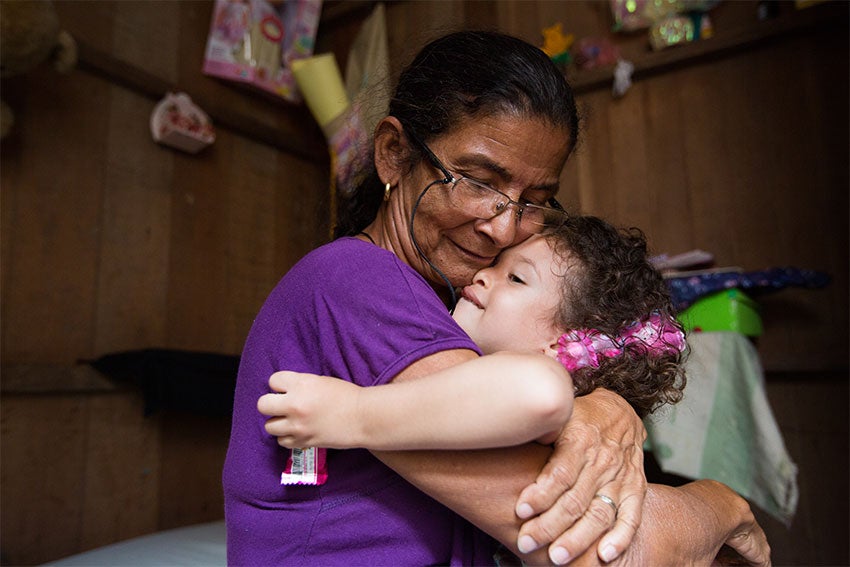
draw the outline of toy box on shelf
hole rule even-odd
[[[698,300],[678,315],[679,320],[689,332],[696,331],[734,331],[750,337],[756,337],[761,335],[763,331],[762,321],[758,309],[758,304],[739,289],[733,288],[713,293]]]
[[[265,0],[216,0],[206,47],[203,68],[205,74],[237,82],[249,84],[292,102],[301,101],[290,67],[291,60],[312,56],[321,7],[323,0],[286,0],[282,2]]]

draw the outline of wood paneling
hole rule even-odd
[[[850,552],[846,536],[850,519],[850,495],[847,478],[850,456],[847,411],[848,389],[848,374],[844,373],[797,375],[790,373],[779,376],[768,375],[768,396],[778,422],[790,456],[798,466],[799,502],[796,514],[789,528],[757,509],[757,519],[765,530],[772,548],[774,565],[850,565]]]
[[[171,196],[175,153],[149,142],[147,125],[138,119],[153,111],[152,102],[120,87],[110,87],[112,103],[109,107],[107,140],[109,158],[106,165],[105,192],[102,204],[102,224],[100,232],[100,266],[97,291],[96,333],[93,346],[95,354],[129,350],[144,345],[166,345],[166,295],[169,284],[168,258],[171,235]]]
[[[97,80],[86,76],[60,77],[43,70],[28,77],[30,85],[23,105],[16,108],[19,140],[9,153],[3,153],[2,188],[13,204],[11,252],[4,267],[8,272],[2,325],[4,360],[72,363],[77,357],[91,353],[97,274],[101,216],[105,171],[103,156],[106,150],[108,121],[104,109],[110,107],[109,91],[99,87]],[[5,165],[9,161],[16,162],[7,178]]]
[[[137,535],[223,517],[220,479],[230,420],[185,414],[144,416],[141,393],[129,388],[79,390],[80,384],[97,385],[72,365],[112,352],[155,347],[238,354],[258,308],[281,275],[305,253],[327,239],[328,171],[322,134],[304,106],[279,102],[200,74],[212,2],[62,2],[57,4],[63,26],[77,37],[88,58],[67,76],[44,67],[26,76],[4,79],[3,96],[16,111],[16,128],[2,143],[2,248],[2,352],[4,387],[2,402],[2,563],[36,564]],[[149,115],[169,85],[178,86],[230,120],[217,126],[217,143],[195,156],[154,144],[149,131]]]
[[[82,397],[67,399],[26,396],[19,398],[4,397],[0,421],[2,425],[3,459],[0,477],[0,496],[4,505],[0,508],[3,533],[3,564],[35,564],[73,553],[79,549],[85,495],[83,489],[86,472],[86,448],[88,436],[86,425],[87,401]]]
[[[212,2],[70,1],[56,3],[63,26],[77,36],[86,55],[77,70],[65,76],[46,69],[3,81],[3,97],[16,110],[16,129],[2,144],[0,190],[0,336],[3,367],[62,366],[118,350],[156,347],[238,353],[257,310],[282,273],[328,235],[327,163],[321,133],[304,107],[281,102],[200,73]],[[697,247],[714,252],[719,263],[751,269],[787,265],[824,270],[835,278],[826,290],[785,290],[760,298],[766,330],[758,346],[767,369],[817,371],[848,366],[848,66],[846,12],[841,25],[783,27],[755,42],[751,2],[723,2],[713,14],[717,37],[745,24],[746,48],[680,61],[673,51],[659,71],[642,74],[622,99],[611,97],[609,72],[576,78],[585,119],[582,141],[563,173],[560,197],[568,208],[643,227],[655,252],[677,253]],[[35,564],[133,535],[221,517],[220,471],[228,434],[227,420],[172,414],[143,417],[139,393],[125,389],[76,392],[73,383],[50,394],[32,395],[20,383],[27,375],[18,371],[18,387],[2,397],[2,563]],[[774,399],[783,431],[801,470],[801,515],[779,556],[799,563],[841,560],[824,539],[828,525],[846,526],[846,508],[828,507],[830,486],[846,475],[846,430],[805,428],[814,416],[848,409],[833,390],[797,384]],[[397,72],[429,37],[469,25],[494,27],[539,44],[541,29],[559,20],[579,37],[610,32],[608,2],[501,2],[391,2],[386,9],[392,72]],[[193,157],[157,145],[150,138],[147,121],[155,103],[170,87],[184,90],[220,121],[215,145]],[[327,28],[339,34],[318,41],[336,53],[341,64],[365,10],[351,10],[351,20],[334,20]],[[626,57],[645,57],[645,38],[637,34],[614,37]],[[833,462],[836,450],[845,456],[824,484],[813,483],[823,462]],[[57,372],[55,379],[74,381],[74,371]],[[817,396],[826,396],[833,405],[822,410]],[[801,391],[814,396],[798,407]]]
[[[822,370],[848,367],[848,166],[848,56],[847,27],[834,22],[847,20],[847,4],[837,3],[795,12],[782,4],[785,17],[760,29],[747,3],[723,3],[713,14],[719,51],[711,58],[711,47],[695,48],[693,65],[685,59],[659,73],[647,73],[621,98],[613,98],[607,86],[582,91],[578,98],[585,115],[583,139],[562,180],[561,200],[571,210],[600,215],[617,224],[639,226],[647,233],[653,252],[675,254],[697,247],[713,253],[719,266],[737,266],[749,271],[788,266],[818,270],[831,274],[833,281],[825,290],[789,289],[758,297],[767,329],[758,346],[764,366],[770,370]],[[539,44],[539,30],[559,19],[578,35],[606,35],[604,3],[504,2],[493,3],[501,29]],[[651,62],[654,56],[634,40],[639,34],[615,38],[624,54]],[[734,41],[743,41],[747,49],[733,50]],[[585,78],[576,71],[575,80],[581,85]]]
[[[124,393],[83,396],[4,396],[2,417],[3,451],[2,482],[3,564],[37,564],[94,547],[156,530],[160,483],[156,467],[159,462],[157,419],[142,419],[140,396]]]

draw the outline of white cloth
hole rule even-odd
[[[755,348],[746,336],[730,332],[692,333],[687,339],[692,351],[686,363],[687,383],[683,400],[674,406],[667,406],[645,419],[649,444],[663,471],[694,479],[714,479],[727,485],[745,498],[787,525],[793,520],[798,500],[797,468],[788,454],[781,434],[767,399],[762,368]]]
[[[227,564],[226,551],[226,532],[224,520],[174,529],[138,537],[85,552],[46,564],[55,567],[67,567],[76,566],[85,567],[102,566],[143,567],[182,566],[225,567]]]

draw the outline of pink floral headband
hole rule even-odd
[[[622,330],[618,336],[612,337],[593,329],[582,329],[569,331],[558,339],[558,359],[570,372],[587,367],[598,368],[600,357],[609,358],[619,356],[628,347],[653,356],[682,352],[686,345],[684,334],[673,322],[673,318],[665,317],[653,312],[649,317],[635,322]]]

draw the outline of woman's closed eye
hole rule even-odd
[[[518,201],[523,205],[531,205],[541,207],[545,207],[549,199],[545,199],[539,202],[535,200],[530,199],[526,198],[522,198]]]

